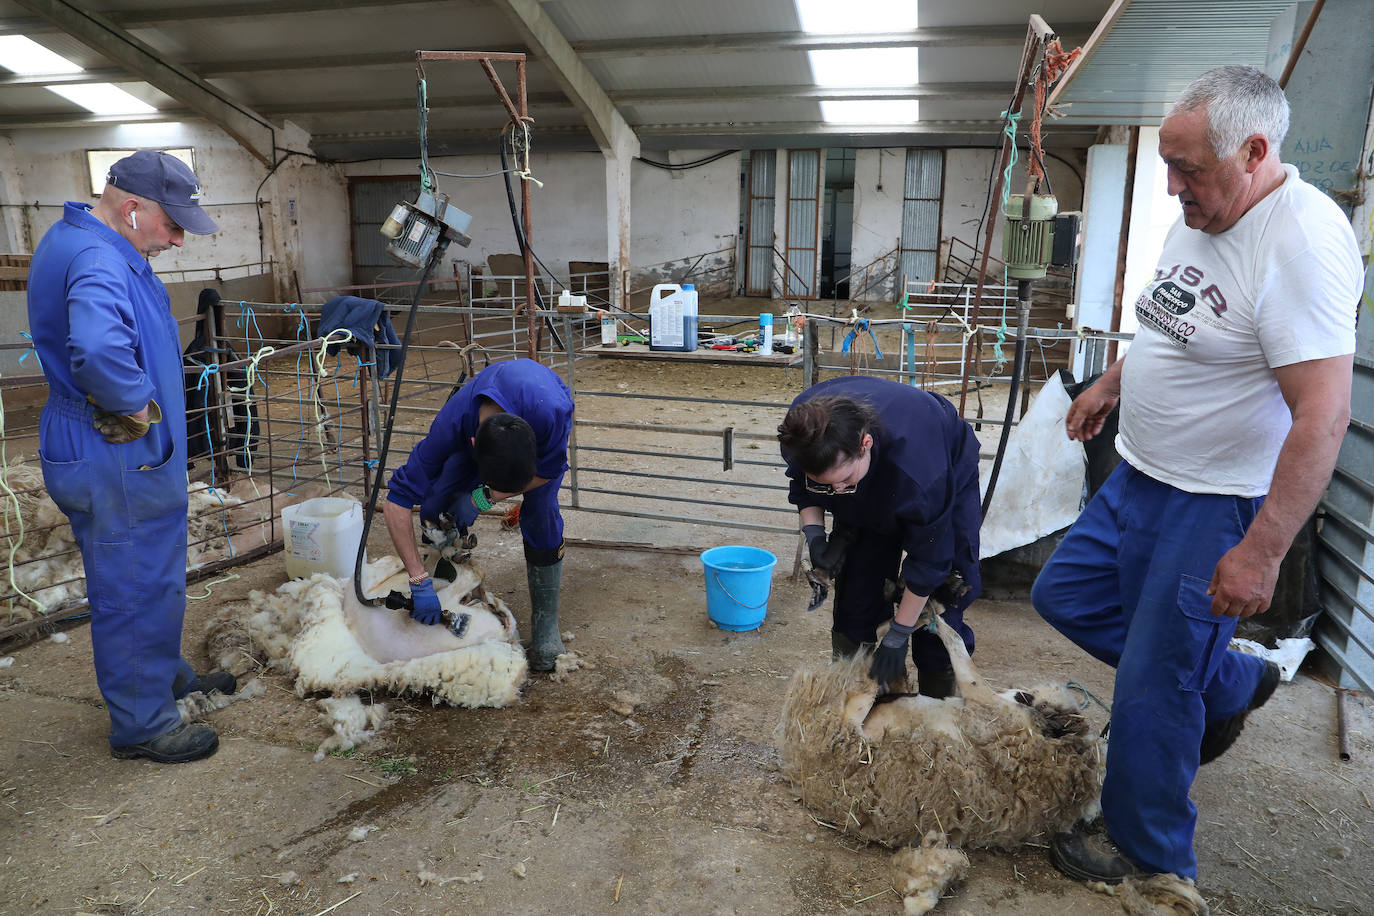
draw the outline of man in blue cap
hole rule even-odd
[[[199,678],[180,654],[185,595],[187,531],[186,431],[180,340],[167,292],[147,259],[183,243],[186,232],[208,236],[219,228],[200,206],[200,183],[187,165],[167,153],[142,149],[114,163],[97,204],[67,202],[62,219],[47,232],[34,253],[28,284],[29,327],[51,391],[40,420],[40,454],[47,491],[70,520],[85,566],[96,676],[111,720],[110,744],[113,756],[176,763],[209,757],[218,747],[218,737],[210,726],[182,724],[175,700],[196,690],[234,692],[234,677],[222,671]]]

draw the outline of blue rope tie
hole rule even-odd
[[[878,360],[884,360],[884,355],[872,329],[870,319],[861,319],[856,323],[843,340],[842,353],[847,355],[850,351],[851,346],[860,332],[866,332],[872,341],[875,349],[875,355]]]
[[[39,356],[35,346],[33,344],[33,338],[29,332],[25,331],[19,334],[30,342],[30,346],[19,359],[20,364],[31,355],[34,356],[41,372],[42,370],[41,356]]]
[[[215,470],[215,458],[213,454],[214,445],[209,420],[208,404],[203,416],[205,427],[206,443],[210,450],[210,488],[222,507],[221,520],[225,538],[231,558],[235,555],[227,522],[227,506],[217,486]],[[219,365],[215,363],[204,364],[196,362],[202,369],[195,388],[199,392],[207,389],[210,376],[219,373]]]
[[[1070,681],[1065,684],[1067,688],[1078,691],[1084,694],[1085,698],[1078,708],[1079,712],[1083,710],[1088,706],[1090,702],[1094,702],[1110,715],[1111,708],[1080,683],[1076,681]]]

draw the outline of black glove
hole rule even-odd
[[[809,555],[813,570],[833,578],[844,558],[848,543],[834,536],[827,538],[824,525],[805,525],[802,530],[807,542]]]
[[[910,637],[917,627],[903,625],[894,620],[877,648],[868,676],[876,681],[880,690],[886,691],[888,687],[904,677],[906,659]]]
[[[422,582],[411,584],[410,589],[413,608],[410,612],[410,617],[421,624],[430,625],[438,624],[441,619],[442,608],[434,588],[432,579],[426,578]]]

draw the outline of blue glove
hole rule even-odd
[[[458,530],[465,533],[473,524],[480,514],[480,510],[474,502],[472,493],[466,493],[459,497],[453,506],[452,511]]]
[[[442,609],[431,579],[427,578],[417,584],[411,584],[410,590],[413,607],[410,612],[410,617],[421,624],[434,625],[440,622]]]

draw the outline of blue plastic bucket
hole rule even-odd
[[[705,568],[707,607],[710,620],[723,630],[744,631],[758,628],[765,618],[773,571],[777,559],[769,551],[749,546],[721,546],[706,550],[700,555]]]

